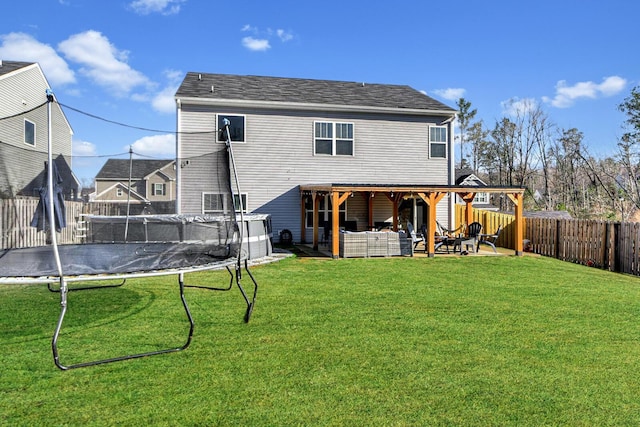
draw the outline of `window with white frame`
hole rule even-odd
[[[116,196],[118,197],[122,197],[123,195],[123,189],[119,187],[116,190]]]
[[[226,210],[226,195],[221,193],[203,193],[202,197],[203,207],[203,214],[209,214],[224,213]]]
[[[429,132],[430,158],[447,158],[447,126],[429,126]]]
[[[489,194],[484,192],[479,192],[481,193],[476,193],[476,194],[473,200],[473,203],[478,204],[485,204],[489,203]]]
[[[245,142],[245,116],[243,115],[217,114],[218,142],[226,142],[227,138],[226,127],[224,123],[225,118],[229,120],[229,131],[231,142]]]
[[[330,195],[320,196],[318,212],[319,223],[319,227],[323,227],[327,224],[331,224],[332,214],[332,203]],[[305,204],[305,222],[307,228],[313,228],[313,201],[312,197],[306,197]],[[339,224],[344,224],[346,220],[347,206],[347,199],[339,208]]]
[[[247,205],[247,193],[242,193],[241,195],[235,194],[233,195],[234,201],[234,209],[236,212],[240,212],[242,207],[242,212],[248,212]]]
[[[34,146],[35,146],[36,136],[36,124],[26,119],[24,121],[24,142],[29,145]]]
[[[314,122],[314,154],[339,155],[345,155],[352,156],[354,152],[354,127],[353,123],[328,122]]]
[[[162,196],[166,195],[166,184],[164,183],[154,183],[153,186],[153,195],[156,196]]]

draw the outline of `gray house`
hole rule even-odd
[[[127,202],[130,206],[130,213],[138,214],[143,212],[148,213],[175,213],[176,179],[175,160],[161,160],[139,159],[132,160],[118,159],[108,159],[95,177],[95,191],[90,197],[90,202],[107,202],[121,205],[120,211],[125,215]]]
[[[0,61],[0,196],[13,197],[17,195],[34,196],[43,182],[44,166],[47,159],[48,137],[48,113],[46,91],[50,87],[39,65],[35,63],[8,61]],[[79,183],[71,170],[72,139],[73,131],[58,103],[53,103],[51,107],[52,137],[53,157],[62,180],[63,191],[66,199],[77,199]]]
[[[417,226],[425,222],[426,210],[419,198],[407,197],[394,202],[393,186],[387,195],[362,190],[378,185],[399,186],[422,184],[448,186],[454,183],[453,150],[453,119],[457,111],[408,86],[287,78],[210,74],[189,72],[176,93],[178,130],[177,145],[177,206],[180,213],[213,213],[229,210],[231,203],[229,190],[221,186],[215,171],[225,147],[219,131],[225,118],[230,120],[232,145],[238,171],[243,205],[248,212],[271,214],[274,235],[285,229],[290,231],[295,242],[309,236],[313,223],[314,203],[304,190],[317,184],[348,183],[359,189],[338,206],[340,226],[355,230],[367,230],[386,223],[401,224],[411,222]],[[322,193],[317,207],[322,225],[334,219],[330,195]],[[447,224],[452,217],[454,198],[447,195],[437,205],[437,218]]]

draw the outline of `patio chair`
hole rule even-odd
[[[498,228],[495,234],[479,234],[477,249],[478,248],[479,250],[480,244],[485,244],[493,248],[494,253],[498,253],[497,252],[495,245],[496,244],[501,232],[504,229],[502,223]]]
[[[467,228],[467,236],[461,240],[460,245],[460,250],[462,254],[465,250],[468,251],[470,247],[472,252],[477,252],[479,237],[480,233],[481,235],[482,225],[478,222],[472,222]]]
[[[460,234],[464,234],[465,230],[466,224],[461,224],[458,228],[454,229],[450,229],[446,228],[439,223],[439,221],[436,221],[438,232],[443,236],[455,237]]]
[[[415,230],[412,224],[413,223],[407,222],[407,229],[411,238],[413,246],[414,251],[416,250],[417,246],[421,243],[425,243],[424,235],[418,235]],[[426,244],[425,244],[425,248],[426,248]]]

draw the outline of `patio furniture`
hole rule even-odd
[[[477,247],[479,250],[480,244],[485,244],[493,248],[494,253],[498,253],[497,252],[495,245],[496,244],[501,232],[504,229],[502,223],[498,228],[495,234],[478,234],[478,243]]]
[[[482,225],[478,222],[472,222],[467,228],[467,236],[460,241],[460,250],[462,254],[465,251],[469,251],[470,248],[472,253],[476,253],[479,245],[478,243],[480,234],[482,229]]]
[[[418,245],[418,244],[423,243],[425,244],[425,252],[426,250],[426,245],[424,233],[419,236],[418,236],[411,222],[407,222],[407,228],[412,241],[414,251],[415,251]]]

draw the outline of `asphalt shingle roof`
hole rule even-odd
[[[454,113],[454,109],[406,85],[373,84],[352,82],[275,77],[211,74],[188,72],[176,94],[176,98],[195,98],[225,100],[233,100],[331,105],[377,107],[439,111]]]
[[[128,179],[129,175],[130,161],[127,159],[108,159],[96,176],[96,179],[115,179],[119,180],[124,179]],[[132,167],[132,179],[140,179],[161,168],[172,162],[174,160],[132,160],[131,169]]]
[[[9,61],[2,60],[2,64],[0,67],[0,75],[8,74],[9,73],[19,69],[34,64],[31,62]]]

